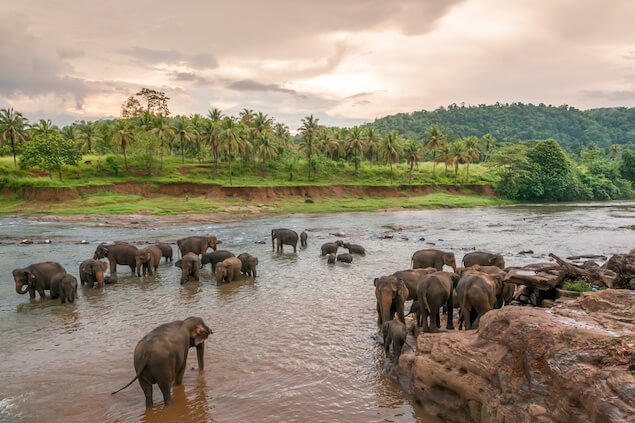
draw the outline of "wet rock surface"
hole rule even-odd
[[[635,348],[635,291],[609,289],[585,294],[573,300],[561,301],[549,310],[539,308],[510,306],[489,312],[483,317],[478,330],[418,335],[416,353],[405,352],[401,357],[397,371],[402,386],[413,395],[428,413],[450,422],[609,422],[635,421],[635,384],[633,352]]]

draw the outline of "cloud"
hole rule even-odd
[[[194,72],[169,71],[168,75],[171,80],[179,82],[189,82],[193,83],[197,85],[211,85],[215,82],[211,79],[201,75]]]
[[[174,50],[167,50],[138,47],[119,49],[120,53],[130,57],[141,63],[148,64],[158,64],[162,63],[169,64],[183,64],[195,69],[212,69],[217,67],[218,63],[212,54],[206,53],[189,54]]]
[[[235,81],[228,84],[228,88],[238,91],[256,91],[273,92],[296,95],[297,96],[302,96],[294,90],[288,89],[280,86],[276,84],[267,84],[258,82],[253,80],[243,79],[244,80]]]

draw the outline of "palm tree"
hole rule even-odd
[[[202,146],[203,118],[199,114],[195,114],[191,116],[192,132],[193,140],[195,141],[198,154],[198,159],[199,163],[202,163],[203,153],[201,146]]]
[[[492,135],[488,133],[488,134],[484,135],[481,139],[485,149],[485,157],[483,161],[486,162],[489,155],[489,152],[496,142],[496,140]]]
[[[64,139],[72,141],[75,145],[78,142],[79,134],[77,125],[74,123],[75,124],[68,125],[64,127],[60,130],[60,134],[62,135]]]
[[[230,185],[233,185],[232,176],[232,153],[234,149],[239,149],[241,144],[243,143],[242,137],[243,131],[239,124],[238,124],[230,117],[225,117],[221,123],[220,130],[220,139],[223,149],[227,151],[229,160],[229,169]]]
[[[239,114],[239,118],[241,122],[250,127],[252,126],[253,121],[255,117],[254,111],[251,109],[243,108],[243,109]]]
[[[163,158],[166,140],[175,137],[174,127],[172,126],[170,121],[167,117],[162,114],[157,114],[154,118],[152,122],[152,128],[150,132],[156,135],[160,142],[159,149],[160,147],[160,155],[161,159],[160,170],[162,170],[163,166]]]
[[[281,147],[289,150],[293,147],[292,139],[290,135],[288,126],[282,123],[278,122],[274,126],[274,133],[279,142]]]
[[[100,137],[95,124],[91,121],[86,122],[82,121],[78,127],[79,133],[79,138],[82,142],[82,147],[85,152],[88,153],[92,152],[93,143],[99,140]]]
[[[319,124],[318,126],[319,119],[313,117],[313,114],[302,119],[302,125],[299,131],[302,136],[302,143],[305,147],[307,151],[308,165],[308,179],[311,180],[311,174],[312,166],[311,159],[313,151],[313,143],[315,139],[319,134]]]
[[[369,126],[366,130],[366,150],[369,155],[370,163],[370,167],[372,167],[373,160],[373,156],[376,155],[379,149],[379,145],[381,141],[381,136],[378,134],[373,126]]]
[[[128,171],[126,148],[127,146],[131,145],[134,139],[134,131],[131,122],[124,119],[120,119],[115,122],[113,135],[112,136],[112,141],[115,146],[120,146],[123,154],[126,172]]]
[[[435,177],[436,157],[437,151],[443,148],[444,144],[446,144],[446,137],[445,133],[444,128],[438,125],[434,124],[427,129],[425,139],[427,140],[425,144],[426,148],[432,150],[433,154],[433,178]]]
[[[470,163],[474,160],[478,160],[480,156],[479,141],[477,137],[473,136],[469,136],[464,140],[465,148],[465,160],[467,164],[466,173],[466,178],[469,183],[469,167]]]
[[[449,155],[452,157],[455,171],[455,183],[458,177],[458,172],[460,161],[465,159],[465,145],[463,141],[457,140],[449,145]]]
[[[257,135],[258,146],[257,149],[257,154],[261,160],[261,164],[264,166],[265,161],[274,159],[278,153],[276,141],[274,135],[269,131],[263,131]]]
[[[611,144],[613,145],[609,146],[608,151],[610,157],[615,160],[621,153],[622,151],[622,146],[618,144]]]
[[[390,166],[390,170],[391,186],[393,182],[393,163],[399,161],[401,150],[401,140],[396,130],[394,130],[386,136],[383,141],[380,148],[380,153],[383,158],[389,162]]]
[[[0,140],[3,144],[8,141],[11,146],[14,161],[15,175],[18,176],[18,172],[15,148],[16,148],[17,143],[24,141],[28,135],[27,127],[28,125],[27,121],[20,112],[16,112],[13,108],[10,107],[0,110]]]
[[[32,133],[35,135],[48,135],[53,133],[59,131],[58,127],[54,125],[50,119],[44,120],[46,119],[40,119],[38,123],[31,126]]]
[[[407,162],[409,166],[409,185],[411,182],[411,178],[414,165],[420,161],[421,157],[421,144],[417,142],[411,140],[407,140],[403,146],[404,155],[406,156]]]
[[[217,175],[218,165],[218,131],[220,124],[221,119],[223,119],[223,114],[221,110],[217,108],[213,108],[210,110],[208,110],[208,117],[212,124],[206,124],[204,132],[206,141],[210,146],[214,159],[214,179]]]
[[[179,140],[180,149],[182,158],[182,164],[184,164],[184,156],[185,146],[186,142],[191,140],[192,138],[190,123],[184,116],[178,116],[174,124],[174,131],[176,136]]]
[[[363,149],[364,145],[364,135],[362,130],[359,126],[354,126],[350,131],[349,135],[349,139],[348,148],[354,152],[355,172],[356,174],[358,171],[358,162],[357,158]]]
[[[337,136],[338,134],[332,130],[325,130],[325,148],[327,152],[331,155],[331,159],[333,160],[336,153],[339,159],[341,155],[346,153],[345,149]]]
[[[272,131],[273,119],[269,118],[267,114],[263,114],[262,112],[258,112],[254,118],[252,127],[255,133],[257,134],[261,133],[265,131]]]
[[[443,149],[442,152],[442,159],[444,163],[445,167],[445,175],[447,178],[447,174],[448,166],[452,165],[454,160],[452,155],[449,150],[449,146],[450,145],[446,144]]]

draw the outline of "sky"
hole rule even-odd
[[[0,108],[11,106],[31,119],[47,118],[60,125],[83,120],[117,117],[126,98],[146,87],[166,92],[172,114],[205,114],[214,106],[233,116],[244,108],[265,112],[295,130],[305,115],[313,114],[325,125],[350,126],[390,114],[433,109],[453,103],[471,105],[513,102],[565,104],[583,109],[635,105],[635,0],[317,0],[218,1],[112,0],[106,2],[59,0],[1,0],[0,15]]]

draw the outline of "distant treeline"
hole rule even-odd
[[[416,140],[424,139],[427,128],[434,124],[445,127],[452,132],[449,137],[463,138],[469,136],[481,137],[489,133],[500,142],[527,140],[554,139],[566,150],[578,156],[584,146],[593,143],[602,148],[615,144],[635,144],[635,108],[618,107],[587,110],[583,111],[569,106],[536,105],[519,103],[505,104],[497,103],[493,105],[461,106],[454,104],[431,111],[418,111],[410,113],[401,113],[376,119],[373,124],[381,133],[388,133],[395,130],[403,137]]]

